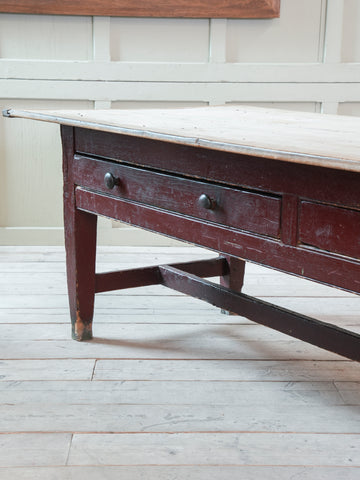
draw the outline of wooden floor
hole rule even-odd
[[[347,480],[360,478],[360,365],[250,322],[242,317],[223,315],[216,308],[158,286],[98,295],[96,302],[95,337],[91,343],[77,343],[70,339],[63,249],[55,247],[0,247],[0,432],[0,480],[76,480],[163,480],[306,479]],[[360,332],[360,297],[290,277],[248,264],[245,292]],[[103,248],[98,251],[98,270],[107,270],[209,257],[209,253],[195,248]]]

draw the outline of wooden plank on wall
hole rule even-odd
[[[317,83],[259,83],[185,82],[144,82],[140,81],[128,82],[118,81],[114,82],[110,81],[106,82],[92,81],[75,82],[51,80],[29,80],[25,82],[21,80],[0,80],[0,89],[7,100],[14,99],[37,99],[41,90],[42,99],[51,100],[59,100],[126,101],[199,102],[214,102],[220,99],[222,103],[243,102],[355,102],[360,101],[360,92],[357,83],[347,83],[329,84],[321,82]],[[12,106],[9,100],[8,105]]]
[[[113,1],[107,0],[65,0],[61,2],[57,0],[0,0],[0,12],[73,15],[95,15],[137,17],[159,17],[228,18],[269,18],[280,17],[280,0],[240,0],[236,2],[228,0],[148,0],[141,2],[134,2],[130,0],[117,0]]]
[[[100,50],[100,44],[104,45],[105,41],[100,38],[96,41],[95,61],[29,60],[0,59],[1,79],[18,80],[65,80],[82,81],[86,80],[101,81],[183,82],[227,82],[242,83],[246,82],[267,83],[323,83],[329,85],[336,83],[357,83],[360,76],[360,63],[345,64],[333,63],[271,63],[267,64],[235,63],[224,63],[225,53],[221,38],[225,36],[224,27],[227,21],[219,20],[211,31],[211,37],[215,41],[210,46],[210,63],[195,62],[191,63],[185,62],[113,62],[99,60],[102,55],[107,55],[105,47]]]
[[[281,19],[271,21],[235,20],[214,17],[209,20],[145,18],[133,19],[112,18],[103,10],[94,16],[0,15],[1,58],[0,63],[1,108],[14,107],[14,101],[28,108],[53,108],[54,102],[64,108],[118,108],[182,106],[197,106],[202,104],[253,103],[257,105],[321,111],[325,113],[359,114],[360,96],[359,89],[360,63],[356,63],[358,49],[355,28],[358,15],[353,7],[358,0],[309,0],[298,2],[294,1],[281,2]],[[4,128],[0,129],[0,154],[3,165],[0,174],[1,193],[0,198],[0,244],[61,244],[63,240],[62,226],[55,219],[61,219],[60,197],[52,195],[52,211],[57,212],[55,218],[43,215],[35,220],[28,215],[43,193],[33,167],[39,160],[39,151],[31,148],[44,125],[27,127],[4,120]],[[150,244],[165,245],[171,240],[130,227],[110,228],[121,224],[100,219],[99,238],[102,244]],[[125,0],[56,1],[52,0],[0,0],[0,11],[56,5],[61,8],[89,8],[93,5],[141,4],[146,5],[164,4],[165,0],[144,0],[140,2]],[[36,195],[30,195],[27,189],[22,188],[22,198],[31,199],[31,208],[23,209],[24,202],[12,202],[13,191],[7,196],[5,185],[11,171],[24,166],[23,177]],[[60,153],[42,144],[42,150],[48,154],[47,166],[60,186],[58,173]],[[203,5],[202,13],[212,5],[231,5],[231,0],[186,0],[190,6]],[[236,0],[234,8],[256,7],[273,4],[268,0]],[[15,132],[24,155],[14,151],[7,129]],[[164,47],[164,60],[150,50],[159,44]],[[193,45],[177,54],[190,32]],[[149,54],[139,54],[144,43]],[[154,41],[149,37],[154,32],[161,39]],[[125,25],[128,30],[119,36],[118,32]],[[301,16],[305,6],[308,21]],[[179,0],[175,6],[184,5],[185,0]],[[132,43],[134,38],[138,41],[135,48]],[[279,48],[286,53],[278,56]],[[305,42],[299,42],[299,34]]]
[[[326,24],[324,41],[323,62],[326,63],[339,65],[341,61],[341,56],[343,32],[344,0],[334,0],[331,2],[327,2],[326,9]],[[321,109],[322,113],[333,114],[337,114],[339,105],[339,102],[336,101],[323,102]]]
[[[110,47],[110,17],[93,17],[93,57],[94,61],[103,62],[111,62]]]
[[[226,61],[226,45],[227,23],[227,19],[211,19],[210,22],[209,48],[209,63],[219,63],[224,64]]]

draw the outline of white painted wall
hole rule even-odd
[[[48,16],[0,14],[0,108],[133,108],[148,106],[198,105],[232,103],[247,103],[310,111],[360,115],[360,0],[281,0],[281,18],[268,20],[180,19],[152,19]],[[62,244],[62,186],[60,138],[57,126],[22,120],[0,118],[0,244]],[[116,244],[169,244],[169,240],[105,220],[100,221],[99,235],[101,243]]]

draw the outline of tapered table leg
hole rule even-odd
[[[74,161],[74,128],[62,125],[61,130],[63,150],[64,203],[64,223],[66,258],[68,293],[72,326],[72,337],[79,341],[92,339],[92,323],[94,307],[95,287],[96,234],[97,230],[97,216],[77,209],[75,195],[76,186],[73,175]]]
[[[77,210],[75,210],[73,216],[66,218],[65,234],[68,292],[72,325],[72,335],[73,339],[80,341],[92,339],[92,323],[94,307],[95,287],[96,234],[97,216]]]

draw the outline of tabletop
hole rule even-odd
[[[117,110],[113,109],[103,110],[18,110],[8,109],[3,112],[3,116],[25,118],[55,123],[164,141],[248,155],[351,171],[360,172],[360,118],[356,117],[281,110],[239,105],[228,105],[192,108],[169,108]]]

